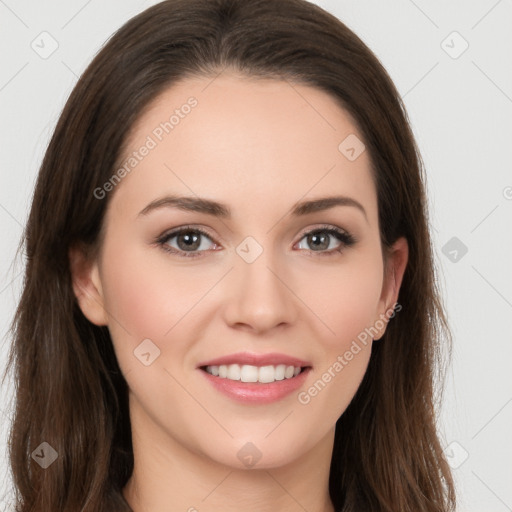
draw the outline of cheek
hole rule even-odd
[[[318,366],[314,381],[299,397],[299,402],[315,417],[321,422],[332,424],[341,416],[353,398],[365,374],[371,354],[372,338],[370,329],[378,319],[378,305],[382,289],[383,266],[379,251],[359,252],[336,271],[317,275],[322,285],[322,293],[317,287],[315,293],[310,297],[323,321],[335,333],[323,328],[321,339],[323,347],[322,361]]]
[[[155,247],[150,250],[124,243],[105,245],[103,264],[103,292],[105,307],[111,318],[109,327],[117,351],[121,347],[128,352],[128,344],[131,353],[144,339],[151,339],[162,351],[169,346],[169,341],[173,340],[172,349],[175,353],[180,351],[179,334],[197,312],[196,307],[208,291],[222,275],[222,269],[189,268],[168,262],[166,255],[157,254]]]
[[[170,290],[165,294],[165,278],[148,265],[141,254],[127,249],[118,255],[115,250],[105,251],[104,278],[105,285],[103,289],[106,310],[116,320],[110,323],[114,325],[119,324],[134,336],[153,337],[160,337],[163,331],[167,330],[171,327],[173,318],[169,315],[178,299],[178,297]],[[162,314],[166,310],[166,315]]]
[[[314,272],[302,272],[302,277],[297,277],[298,282],[302,283],[298,294],[317,318],[316,323],[320,320],[323,325],[319,334],[324,343],[326,350],[326,356],[332,358],[333,351],[338,352],[348,346],[359,334],[372,325],[378,317],[378,306],[382,288],[382,262],[377,255],[359,253],[352,258],[344,261],[338,266],[317,266]],[[313,280],[309,277],[305,280],[304,275],[313,276]]]
[[[324,324],[318,332],[319,348],[321,349],[313,377],[306,388],[298,396],[298,401],[319,430],[334,424],[343,413],[353,398],[365,374],[371,354],[372,336],[370,329],[378,318],[377,308],[381,292],[382,279],[380,263],[375,259],[371,265],[363,264],[342,266],[336,274],[331,271],[328,275],[317,274],[315,282],[322,287],[315,287],[315,292],[310,294],[308,303]]]

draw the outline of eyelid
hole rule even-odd
[[[321,224],[314,227],[309,227],[305,228],[300,232],[298,241],[308,234],[313,233],[317,231],[326,231],[331,230],[346,234],[351,236],[348,231],[340,227],[330,224]]]
[[[180,234],[185,231],[196,231],[201,233],[209,238],[213,241],[215,237],[211,234],[207,228],[200,227],[196,225],[186,224],[188,225],[178,226],[165,231],[157,237],[157,240],[161,240],[166,239],[174,235]]]

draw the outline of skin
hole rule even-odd
[[[168,89],[151,104],[133,128],[126,147],[126,155],[141,147],[155,128],[193,95],[199,103],[113,190],[105,220],[105,238],[98,259],[88,260],[77,247],[70,251],[74,290],[84,315],[95,324],[108,326],[120,367],[128,383],[135,466],[132,476],[123,492],[134,511],[294,511],[325,512],[334,510],[328,494],[328,481],[336,421],[351,401],[367,369],[372,340],[306,404],[299,403],[296,392],[272,404],[242,404],[222,395],[207,382],[196,367],[202,361],[242,351],[258,353],[280,352],[310,361],[312,369],[301,391],[310,388],[363,331],[371,326],[396,303],[408,255],[407,242],[400,238],[384,260],[379,234],[376,189],[371,175],[368,151],[350,162],[337,148],[350,133],[363,139],[351,117],[327,94],[312,87],[275,80],[259,80],[225,72],[216,78],[190,78]],[[149,203],[168,194],[198,196],[222,202],[232,210],[231,220],[169,207],[138,215]],[[167,252],[153,241],[168,230],[188,224],[207,230],[211,239],[201,238],[201,257],[182,257]],[[295,218],[288,214],[296,202],[337,194],[348,196],[362,204],[367,216],[354,206],[340,206]],[[328,249],[315,249],[304,234],[324,224],[347,230],[358,242],[328,256],[320,253],[341,246],[336,237],[330,235]],[[160,349],[160,355],[147,367],[133,354],[137,346],[148,337]],[[254,238],[264,251],[253,263],[246,262],[235,250],[248,235]],[[236,455],[250,441],[262,454],[256,465],[248,468]],[[185,250],[176,237],[166,244]],[[381,338],[385,325],[374,338]]]

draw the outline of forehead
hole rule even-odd
[[[216,77],[196,77],[186,79],[165,90],[145,110],[133,126],[120,160],[126,171],[111,200],[141,209],[149,202],[167,193],[209,197],[242,208],[257,198],[271,204],[295,203],[302,198],[337,193],[356,197],[372,215],[376,196],[367,151],[363,151],[355,160],[347,158],[344,141],[362,141],[362,137],[353,119],[329,94],[316,88],[283,80],[249,78],[231,74],[223,74]]]

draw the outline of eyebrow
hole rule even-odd
[[[146,215],[155,210],[162,208],[176,208],[186,211],[192,211],[227,219],[231,219],[231,211],[228,206],[218,202],[204,198],[187,196],[167,196],[162,198],[155,200],[148,204],[138,215]],[[327,210],[337,206],[347,206],[354,207],[360,211],[368,222],[367,214],[362,204],[353,198],[345,196],[329,196],[316,199],[299,202],[294,205],[291,210],[291,214],[296,217],[303,216],[317,212]]]

